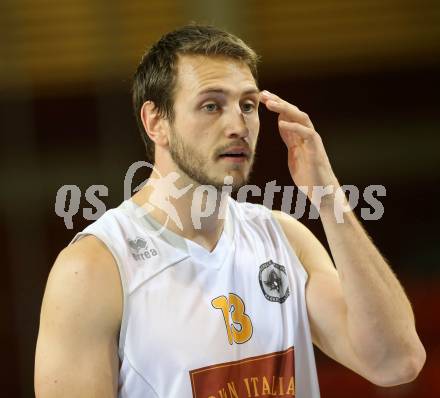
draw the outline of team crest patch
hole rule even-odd
[[[268,301],[282,303],[289,297],[290,293],[289,285],[286,271],[284,266],[276,263],[271,260],[260,265],[259,276],[259,280],[260,286],[265,297]]]

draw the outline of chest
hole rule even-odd
[[[127,329],[125,348],[137,368],[149,375],[154,374],[157,369],[166,369],[178,373],[186,373],[193,369],[283,350],[293,345],[300,301],[300,282],[288,264],[283,264],[281,258],[267,259],[235,256],[219,269],[212,269],[188,259],[156,276],[153,280],[138,288],[129,298],[130,314]]]

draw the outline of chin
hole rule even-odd
[[[228,176],[233,178],[232,184],[233,192],[237,192],[242,186],[246,185],[248,181],[248,177],[247,175],[243,175],[243,173],[236,173],[232,172],[225,175],[225,177]]]

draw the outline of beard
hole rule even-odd
[[[249,170],[247,173],[243,172],[241,178],[233,178],[232,184],[224,184],[224,177],[229,176],[233,177],[230,173],[226,172],[224,176],[212,177],[208,174],[209,160],[209,156],[199,151],[194,147],[185,142],[180,134],[173,128],[171,128],[169,147],[170,156],[179,169],[184,173],[192,180],[201,185],[207,185],[212,186],[219,191],[226,185],[231,185],[233,193],[237,191],[248,182],[249,177],[251,173],[254,157],[252,153],[249,158]],[[238,165],[231,165],[231,169],[240,170],[244,166]],[[221,153],[221,151],[216,151],[216,153]],[[242,145],[242,141],[238,144]],[[211,168],[215,169],[215,165]]]

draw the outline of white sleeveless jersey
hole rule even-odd
[[[311,398],[320,397],[305,298],[306,272],[288,243],[283,231],[268,209],[259,205],[237,202],[229,197],[223,233],[212,252],[160,226],[149,215],[139,215],[141,208],[130,199],[103,214],[100,218],[75,236],[71,244],[86,235],[93,235],[103,242],[114,256],[119,269],[124,295],[123,315],[119,344],[120,368],[118,398],[186,397],[209,398],[288,397]]]

